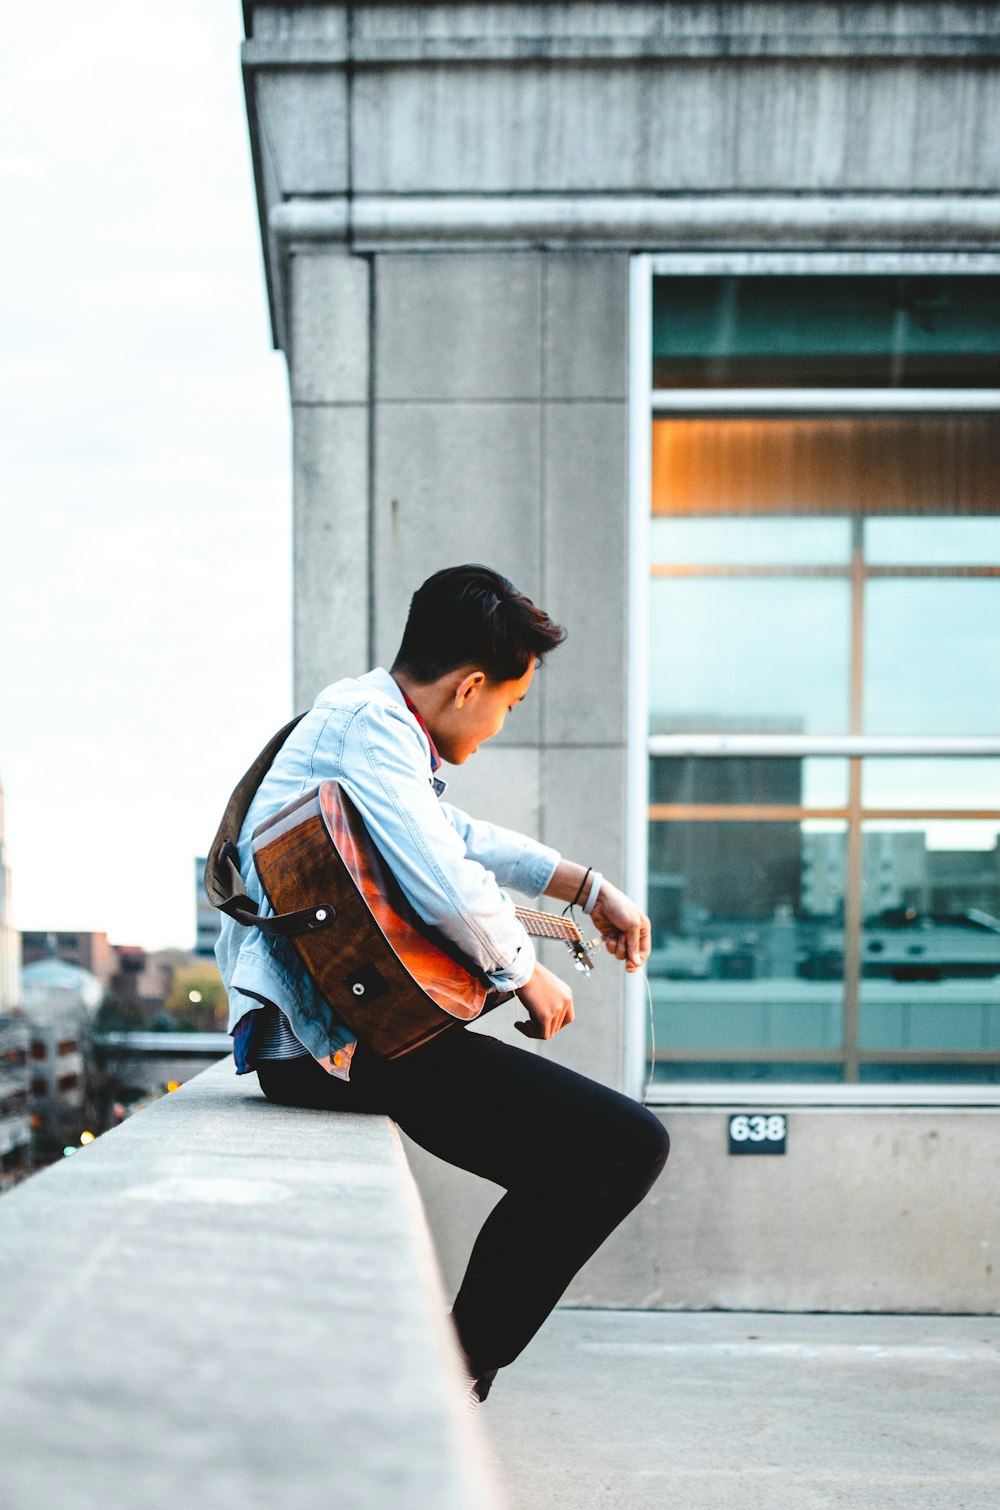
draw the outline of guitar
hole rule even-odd
[[[514,995],[496,990],[453,943],[419,919],[371,839],[359,815],[339,783],[329,779],[299,797],[257,827],[252,838],[255,866],[268,901],[276,913],[312,913],[308,927],[289,936],[317,988],[357,1036],[384,1057],[395,1058],[415,1050],[443,1031],[476,1018]],[[516,914],[531,935],[565,940],[579,969],[589,972],[593,965],[593,947],[570,919],[529,908],[516,907]]]

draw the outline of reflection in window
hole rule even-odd
[[[1000,824],[980,824],[990,847],[963,848],[956,833],[954,848],[929,845],[927,832],[917,826],[869,824],[864,827],[865,903],[861,948],[861,1050],[942,1052],[1000,1050],[1000,849],[996,843]]]
[[[896,808],[984,810],[1000,808],[1000,758],[954,756],[945,758],[912,757],[900,759],[886,757],[866,759],[862,768],[862,805],[867,808]],[[969,848],[992,848],[992,825],[980,825],[976,831],[977,836],[963,835],[961,843]],[[953,821],[948,832],[955,833],[957,826]],[[937,838],[932,836],[929,843],[936,846]]]
[[[1000,736],[1000,416],[990,412],[832,413],[765,413],[668,417],[669,396],[653,419],[649,592],[650,732]],[[867,759],[849,794],[847,762],[829,759],[686,760],[656,756],[651,771],[648,904],[655,928],[651,974],[660,1073],[668,1078],[818,1080],[860,1073],[862,1079],[1000,1080],[1000,997],[1000,760]],[[1000,387],[1000,278],[656,276],[653,321],[654,388]],[[894,815],[864,820],[865,807]]]
[[[848,565],[851,555],[851,527],[848,518],[753,518],[727,517],[713,518],[659,517],[652,520],[650,547],[653,564],[751,565]]]
[[[865,611],[865,729],[871,733],[981,735],[1000,733],[1000,577],[993,579],[892,579],[868,582]]]
[[[837,580],[683,580],[654,580],[650,586],[651,732],[719,728],[760,732],[841,732],[847,729],[850,619],[849,582]]]
[[[905,516],[869,519],[865,525],[865,554],[869,565],[906,566],[965,566],[1000,565],[1000,518],[915,518]]]
[[[843,890],[843,866],[815,854],[813,837],[793,822],[700,822],[651,824],[649,893],[654,945],[649,965],[657,1042],[667,1050],[759,1050],[773,1057],[782,1051],[837,1050],[842,1038],[842,952],[830,938],[837,935]],[[773,779],[791,797],[796,774],[775,772]]]
[[[841,515],[857,512],[867,516],[995,514],[997,504],[997,476],[1000,469],[1000,423],[995,415],[862,416],[846,418],[655,419],[652,428],[652,512],[654,517],[732,515]]]
[[[1000,381],[1000,278],[995,276],[887,275],[771,275],[661,275],[653,280],[653,387],[814,386],[996,386]]]
[[[848,795],[848,766],[846,760],[828,757],[694,757],[657,756],[650,763],[649,788],[651,802],[658,804],[755,804],[830,808],[845,805]]]

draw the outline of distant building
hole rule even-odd
[[[208,900],[204,886],[206,862],[206,857],[198,857],[195,861],[195,874],[196,936],[195,955],[204,958],[214,958],[215,945],[221,931],[222,915]]]
[[[109,941],[106,933],[67,931],[51,932],[27,931],[21,934],[22,959],[24,967],[52,957],[82,969],[97,977],[105,988],[109,990],[120,968],[119,952]]]
[[[134,1005],[151,1014],[162,1008],[170,989],[176,964],[190,956],[181,951],[165,951],[152,955],[140,946],[111,944],[105,933],[69,932],[24,932],[20,937],[24,968],[52,959],[80,969],[97,978],[103,988],[103,994],[119,1002]]]
[[[10,1156],[23,1157],[23,1151],[30,1147],[31,1135],[28,1082],[28,1057],[29,1029],[19,1009],[20,938],[12,923],[12,880],[5,853],[3,791],[0,787],[0,1168]]]
[[[1000,918],[1000,845],[990,850],[929,850],[924,830],[867,830],[864,835],[862,885],[864,915],[869,917],[890,908],[911,907],[924,914],[956,914],[972,909]],[[846,859],[846,836],[844,832],[805,832],[802,837],[802,912],[817,917],[837,915],[843,905]]]
[[[82,1042],[104,997],[104,988],[99,978],[79,967],[52,957],[26,966],[22,971],[21,993],[30,1037],[29,1058],[29,1102],[32,1124],[42,1144],[58,1145],[66,1136],[76,1136],[86,1099]]]
[[[4,807],[3,790],[0,786],[0,1013],[8,1011],[17,1004],[20,962],[20,946],[19,937],[12,923],[11,900],[11,874],[6,862],[4,828]]]
[[[28,1053],[30,1037],[29,1026],[22,1015],[0,1015],[0,1168],[9,1155],[30,1147],[31,1135],[28,1078]]]

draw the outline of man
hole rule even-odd
[[[470,1379],[470,1401],[484,1399],[498,1368],[513,1361],[543,1322],[580,1266],[647,1192],[667,1159],[668,1139],[658,1119],[628,1098],[537,1056],[457,1025],[402,1058],[385,1060],[360,1043],[312,984],[292,946],[225,918],[216,953],[228,994],[237,1073],[255,1069],[264,1095],[283,1104],[386,1113],[416,1142],[448,1161],[496,1182],[507,1190],[478,1235],[452,1314]],[[237,846],[244,886],[265,915],[269,910],[252,863],[251,836],[258,823],[324,778],[341,782],[373,840],[418,915],[453,941],[497,989],[514,991],[529,1017],[515,1025],[528,1037],[547,1040],[574,1020],[572,991],[538,960],[505,888],[583,906],[612,954],[632,972],[646,963],[651,925],[638,907],[600,874],[523,835],[472,818],[439,800],[446,784],[435,774],[443,760],[460,766],[497,732],[530,690],[536,667],[566,634],[496,571],[470,564],[435,573],[415,594],[394,666],[331,684],[288,737],[254,796]]]

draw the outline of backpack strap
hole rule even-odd
[[[206,860],[205,891],[211,904],[245,927],[258,927],[268,937],[288,937],[327,926],[335,917],[334,909],[323,904],[293,912],[260,917],[257,904],[247,895],[241,874],[237,844],[247,812],[263,779],[286,740],[305,715],[293,719],[278,731],[259,754],[232,792]]]

